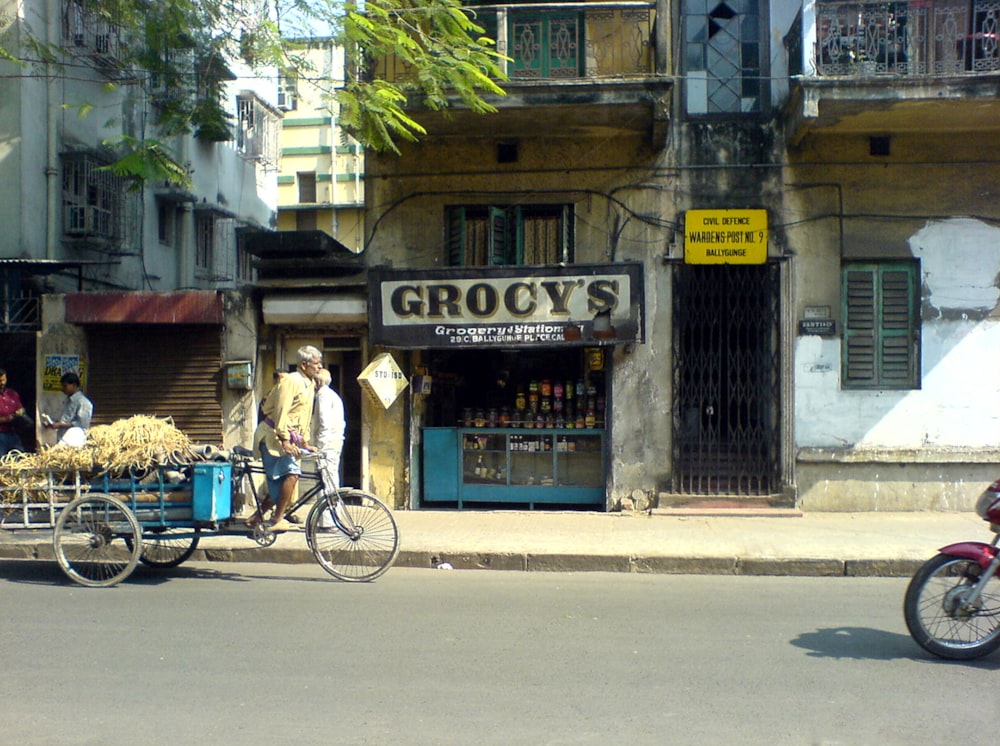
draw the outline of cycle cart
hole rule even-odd
[[[248,490],[259,510],[260,502],[253,476],[263,473],[248,450],[237,447],[226,460],[157,466],[116,476],[105,474],[93,479],[78,470],[33,469],[10,471],[0,488],[0,528],[10,531],[52,529],[56,561],[69,578],[83,586],[110,587],[127,578],[140,562],[151,567],[174,568],[192,556],[202,535],[242,535],[266,547],[274,543],[278,536],[266,522],[251,529],[231,514],[235,497]],[[326,487],[321,455],[317,455],[320,468],[300,478],[300,498],[289,509],[286,516],[313,502],[304,525],[308,545],[319,565],[332,576],[345,581],[370,581],[382,575],[396,559],[399,549],[398,531],[390,510],[375,496],[359,489]]]

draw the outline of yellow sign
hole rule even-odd
[[[391,406],[408,385],[408,381],[390,353],[381,353],[375,357],[367,367],[362,371],[357,380],[373,399],[381,404],[386,410]]]
[[[685,217],[685,262],[689,264],[761,264],[766,262],[767,256],[768,234],[767,210],[687,210]]]

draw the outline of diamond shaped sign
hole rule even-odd
[[[390,353],[381,353],[373,359],[357,378],[363,389],[376,401],[386,409],[392,405],[408,385],[405,375],[398,366]]]

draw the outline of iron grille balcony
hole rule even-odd
[[[816,11],[815,71],[818,76],[870,76],[874,75],[919,76],[964,75],[1000,70],[1000,2],[996,0],[915,0],[911,2],[885,3],[819,2]]]
[[[642,77],[655,73],[654,36],[655,2],[625,0],[620,2],[560,3],[535,3],[528,5],[483,5],[474,7],[475,21],[486,29],[486,35],[497,41],[497,50],[512,59],[506,65],[506,72],[510,79],[509,85],[522,81]],[[378,74],[394,81],[405,81],[415,74],[396,58],[380,63]]]

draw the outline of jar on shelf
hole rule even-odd
[[[498,410],[495,408],[491,408],[487,410],[486,425],[488,427],[494,428],[498,426]]]
[[[462,426],[468,428],[473,426],[473,412],[472,408],[463,408],[462,420],[461,422]]]
[[[518,410],[522,410],[526,408],[527,403],[527,399],[523,387],[518,387],[515,398],[515,408]]]
[[[582,398],[585,394],[585,388],[584,381],[582,378],[577,380],[575,391],[575,395],[578,400]]]
[[[594,428],[596,424],[596,417],[594,409],[587,409],[585,417],[585,426],[588,428]]]
[[[511,426],[511,418],[510,411],[507,407],[503,407],[499,409],[498,419],[498,423],[500,427],[506,428]]]
[[[577,417],[575,423],[576,429],[585,429],[585,419],[584,414],[582,410],[578,410]]]
[[[544,413],[549,413],[552,409],[552,400],[547,397],[543,397],[540,401],[540,411]]]
[[[556,380],[552,386],[552,394],[555,400],[560,401],[564,398],[564,389],[563,385],[561,381]]]
[[[474,415],[474,427],[481,428],[486,426],[486,415],[485,411],[481,409],[476,409]]]
[[[539,390],[540,396],[544,398],[552,396],[552,385],[551,380],[547,379],[542,379]]]

